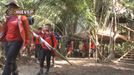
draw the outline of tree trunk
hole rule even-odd
[[[116,16],[115,15],[113,19],[112,17],[112,23],[111,21],[112,26],[111,31],[112,34],[113,32],[113,37],[111,33],[110,41],[110,50],[109,48],[110,53],[106,59],[104,60],[106,61],[110,61],[115,58],[115,48],[116,38],[117,24],[116,20]]]

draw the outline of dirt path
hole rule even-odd
[[[122,64],[124,65],[120,64],[122,65],[113,64],[109,63],[110,64],[102,63],[94,63],[96,62],[92,59],[84,58],[85,59],[79,58],[72,58],[68,59],[74,64],[72,65],[67,64],[67,62],[63,61],[56,61],[56,63],[55,67],[51,68],[50,71],[49,75],[134,75],[134,65],[126,65]],[[36,75],[39,69],[38,64],[34,63],[27,65],[20,65],[19,70],[20,75]]]

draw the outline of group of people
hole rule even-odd
[[[85,40],[83,40],[83,44],[81,50],[80,49],[81,55],[81,57],[89,57],[93,58],[94,53],[96,50],[96,48],[94,42],[92,41],[88,44],[89,43]]]
[[[44,27],[38,29],[38,31],[34,32],[40,37],[37,37],[33,36],[33,41],[32,39],[33,43],[32,41],[32,46],[35,46],[36,51],[35,52],[37,58],[38,58],[40,66],[40,70],[38,74],[39,75],[43,74],[44,62],[46,57],[46,65],[47,63],[46,68],[46,72],[44,73],[48,73],[49,71],[51,58],[52,56],[52,65],[54,65],[54,62],[55,58],[54,58],[56,54],[53,50],[51,50],[46,46],[48,45],[44,45],[46,44],[42,42],[41,43],[40,38],[42,38],[54,48],[56,49],[58,44],[58,40],[57,40],[55,35],[51,29],[52,29],[51,25],[50,24],[46,24],[45,26],[44,24]]]
[[[77,55],[80,57],[93,57],[93,55],[96,49],[95,45],[93,41],[91,41],[90,45],[87,40],[83,39],[85,40],[81,40],[83,41],[77,45],[79,45],[79,50],[78,48]],[[67,43],[67,47],[66,50],[67,52],[66,57],[71,57],[75,51],[73,50],[75,50],[74,45],[75,45],[73,40],[69,40]],[[79,40],[79,42],[80,42],[80,41]],[[90,48],[90,49],[89,50],[89,48]]]
[[[30,35],[34,33],[31,31],[30,30],[29,24],[27,16],[21,15],[22,16],[14,14],[14,10],[16,10],[20,8],[14,1],[11,1],[10,3],[6,5],[7,9],[6,14],[6,20],[4,24],[3,25],[3,34],[0,40],[4,45],[5,53],[5,57],[6,59],[5,64],[2,75],[19,75],[16,62],[17,55],[27,47],[30,43]],[[54,58],[55,52],[53,50],[49,49],[47,45],[39,39],[41,38],[45,40],[48,44],[54,48],[56,48],[58,43],[56,37],[51,29],[52,29],[51,24],[47,24],[40,28],[39,27],[38,31],[33,32],[36,33],[39,37],[33,35],[32,44],[32,46],[35,46],[36,50],[36,57],[38,58],[40,69],[37,75],[41,75],[43,74],[44,62],[46,58],[46,72],[44,73],[48,74],[50,66],[51,55],[53,58],[53,64],[54,62]]]
[[[50,68],[50,64],[51,58],[52,56],[52,65],[54,65],[55,55],[56,55],[55,51],[50,49],[45,43],[40,40],[43,39],[52,47],[56,49],[58,45],[58,40],[56,35],[53,31],[52,29],[52,25],[50,24],[46,24],[42,27],[39,27],[38,30],[34,31],[35,32],[30,31],[29,22],[27,16],[23,15],[16,15],[14,12],[14,10],[16,10],[20,8],[15,2],[10,2],[10,3],[6,5],[7,9],[6,14],[6,20],[4,24],[2,25],[4,26],[2,30],[3,31],[0,40],[3,43],[5,51],[5,57],[6,59],[5,64],[2,75],[16,75],[20,74],[18,72],[16,61],[17,55],[24,50],[25,50],[26,47],[30,45],[35,48],[35,57],[38,59],[40,68],[39,73],[38,71],[37,75],[41,75],[45,72],[43,72],[45,65],[44,67],[44,62],[46,59],[46,72],[44,73],[48,74]],[[66,57],[70,57],[73,52],[74,47],[74,43],[73,40],[69,40],[67,44],[67,53]],[[84,41],[83,48],[85,51],[87,48],[87,46],[86,41]],[[30,35],[32,35],[32,43],[31,45],[30,39]],[[34,33],[39,36],[38,37],[32,34]]]

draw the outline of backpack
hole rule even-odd
[[[33,25],[34,23],[34,18],[32,16],[28,16],[28,19],[29,25]]]
[[[32,16],[28,16],[27,18],[29,23],[29,25],[33,25],[34,23],[34,18]],[[21,20],[21,16],[20,17],[19,15],[18,20]]]
[[[50,36],[52,43],[52,47],[54,47],[54,45],[53,34],[51,32]]]

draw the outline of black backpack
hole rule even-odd
[[[34,18],[32,16],[28,16],[29,25],[33,25],[34,23]]]

